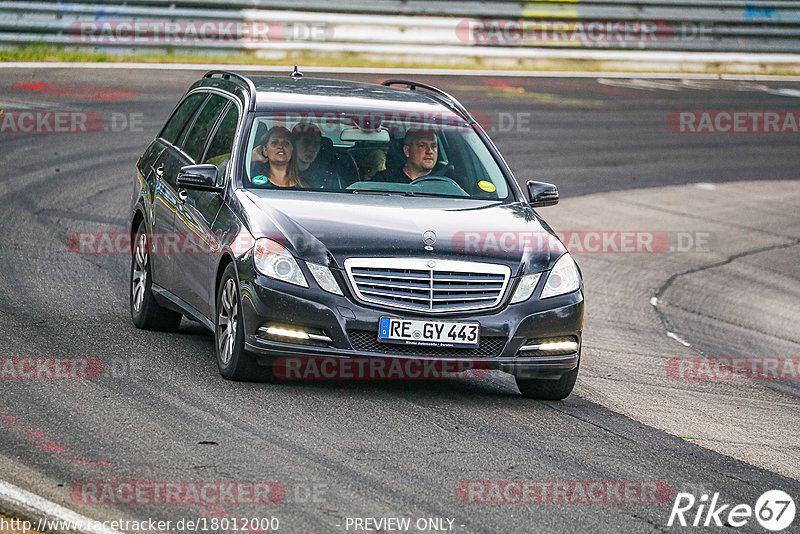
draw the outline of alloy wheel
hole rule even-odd
[[[148,259],[147,242],[147,235],[143,233],[139,235],[136,243],[133,272],[131,277],[133,304],[134,311],[137,313],[141,311],[145,296],[147,279],[147,263]]]
[[[221,297],[218,324],[219,331],[218,342],[218,346],[220,358],[223,365],[227,365],[233,354],[236,341],[238,318],[238,302],[236,285],[234,280],[230,278],[226,281]]]

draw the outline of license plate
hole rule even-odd
[[[442,321],[413,320],[385,317],[381,317],[379,325],[378,340],[382,342],[423,346],[477,348],[479,341],[479,323],[446,322]]]

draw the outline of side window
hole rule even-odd
[[[163,150],[163,144],[156,141],[153,141],[148,147],[145,151],[140,159],[138,167],[139,172],[143,174],[143,175],[147,175],[148,166],[152,164],[154,158],[158,156],[159,150]]]
[[[199,161],[203,153],[209,134],[227,103],[227,99],[216,94],[212,94],[197,115],[191,127],[182,144],[181,149],[195,162]]]
[[[208,94],[205,93],[195,93],[186,99],[176,110],[166,124],[161,132],[160,136],[170,143],[174,144],[179,137],[186,124],[194,114]]]
[[[203,161],[205,163],[216,165],[220,171],[220,175],[224,174],[225,166],[231,158],[232,147],[236,130],[238,119],[238,113],[237,108],[234,104],[230,104],[219,126],[213,136],[210,144]]]

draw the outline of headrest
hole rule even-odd
[[[299,123],[292,128],[292,135],[311,134],[316,134],[321,135],[321,131],[317,125],[311,122],[305,121]]]

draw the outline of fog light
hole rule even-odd
[[[331,343],[332,339],[325,335],[307,332],[302,330],[298,330],[274,326],[263,326],[259,328],[259,334],[265,335],[273,337],[293,339],[307,341],[314,341],[327,343]]]
[[[570,354],[578,352],[579,345],[577,341],[573,339],[552,339],[550,340],[532,340],[533,342],[520,347],[519,352],[537,352],[541,354],[549,354],[553,355],[558,354]]]
[[[308,333],[302,331],[290,330],[282,328],[272,327],[267,327],[262,329],[266,334],[274,336],[283,337],[288,337],[298,339],[308,340],[309,338]]]

